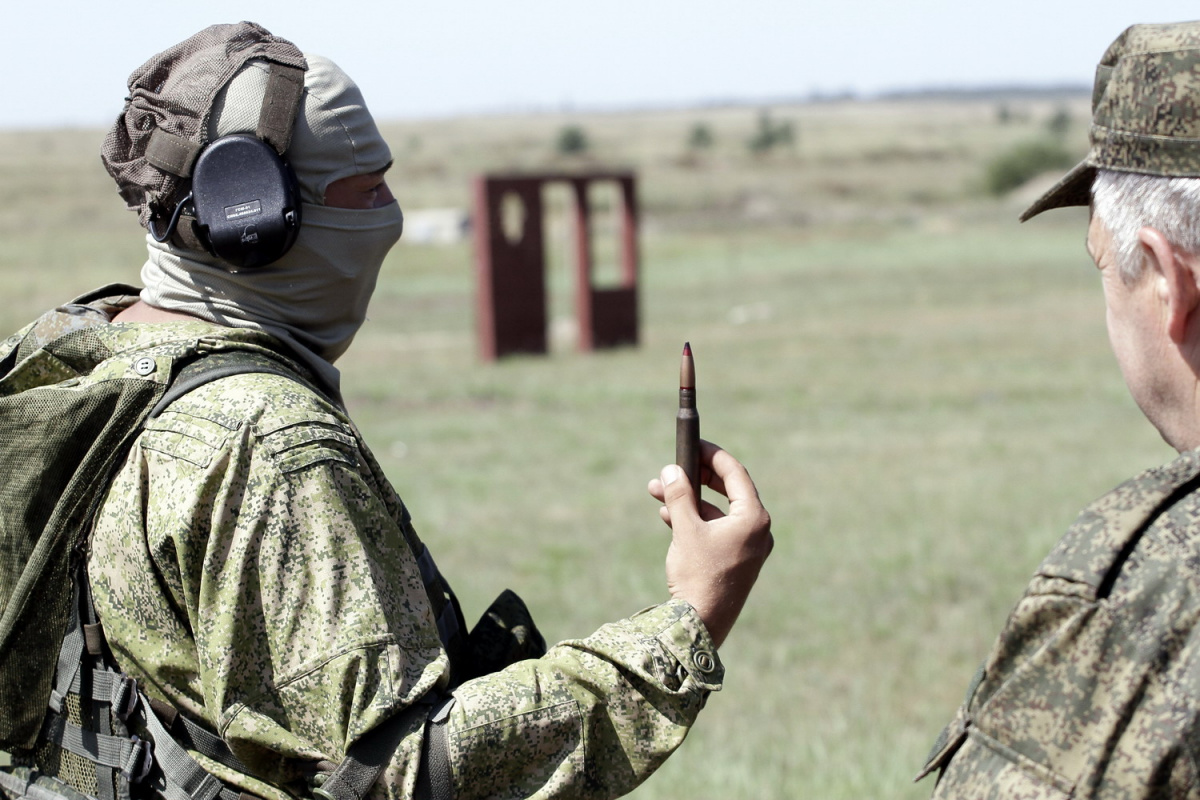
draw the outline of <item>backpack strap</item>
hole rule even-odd
[[[223,739],[179,713],[177,709],[166,703],[147,697],[146,702],[169,735],[186,749],[198,752],[219,763],[236,771],[248,774],[253,774],[232,752]]]
[[[187,364],[173,378],[167,390],[148,415],[148,419],[155,419],[171,404],[185,395],[208,383],[238,374],[261,373],[272,374],[287,378],[311,387],[294,369],[288,367],[280,356],[268,355],[267,351],[235,349],[228,351],[204,354]]]
[[[322,800],[363,800],[366,796],[404,737],[418,721],[424,719],[425,739],[415,789],[415,800],[452,800],[452,775],[450,769],[445,728],[444,724],[455,701],[452,696],[441,698],[432,692],[425,698],[371,731],[351,745],[344,759],[332,772],[326,775],[313,793]]]
[[[59,664],[75,654],[82,663],[92,656],[100,665],[91,669],[67,668],[71,682],[65,688],[62,675],[56,687],[55,706],[47,712],[40,737],[96,765],[98,795],[129,796],[129,784],[145,784],[167,800],[248,800],[253,797],[220,781],[190,755],[191,748],[243,774],[253,775],[232,753],[222,739],[185,719],[179,736],[180,726],[162,722],[154,710],[155,704],[138,687],[136,680],[114,668],[106,647],[79,647],[77,642],[85,639],[82,620],[90,616],[90,594],[83,568],[79,568],[73,580],[77,611],[72,616],[72,634],[65,638]],[[67,693],[77,695],[80,709],[93,710],[92,720],[100,730],[70,721],[64,707]],[[98,625],[92,638],[104,641]],[[113,792],[114,783],[123,788]],[[130,729],[143,733],[130,735]]]
[[[451,696],[437,705],[429,716],[426,726],[426,736],[420,765],[417,777],[416,792],[417,800],[452,800],[452,774],[449,763],[448,736],[446,723],[455,698]]]

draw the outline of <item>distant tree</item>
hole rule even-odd
[[[795,136],[792,122],[789,120],[777,124],[774,131],[775,144],[780,145],[785,145],[789,147],[793,147],[795,142]]]
[[[588,151],[590,145],[586,133],[579,125],[569,125],[564,127],[559,131],[556,141],[556,151],[562,155],[579,155]]]
[[[1002,125],[1006,125],[1013,121],[1013,115],[1011,107],[1006,103],[1002,103],[997,107],[996,116],[997,122]]]
[[[781,145],[794,147],[796,137],[794,128],[790,121],[776,122],[772,120],[769,110],[764,109],[759,112],[756,130],[747,143],[749,150],[756,155],[764,154]]]
[[[709,126],[703,122],[697,122],[692,127],[688,139],[688,148],[692,150],[701,150],[710,148],[715,142],[714,136]]]
[[[1070,112],[1065,105],[1060,105],[1052,116],[1047,120],[1046,125],[1047,130],[1053,135],[1059,137],[1064,137],[1069,130],[1072,123],[1072,118]]]
[[[1022,185],[1039,174],[1072,166],[1076,160],[1056,138],[1046,137],[1020,143],[987,163],[984,179],[985,187],[991,194],[1002,195]]]
[[[752,153],[761,154],[770,150],[775,144],[772,124],[769,110],[764,109],[759,112],[757,120],[757,127],[754,133],[746,144]]]

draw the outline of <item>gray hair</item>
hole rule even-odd
[[[1099,169],[1092,186],[1092,212],[1111,234],[1114,259],[1122,278],[1127,282],[1135,282],[1142,272],[1142,261],[1137,235],[1142,227],[1149,226],[1158,230],[1174,245],[1189,253],[1200,253],[1200,178],[1164,177]]]

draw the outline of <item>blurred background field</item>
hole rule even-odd
[[[402,244],[390,256],[366,326],[340,365],[349,406],[473,619],[506,586],[523,594],[550,640],[577,636],[665,597],[662,564],[668,535],[644,486],[672,457],[678,354],[686,339],[696,352],[702,431],[746,462],[774,519],[776,549],[723,655],[729,675],[682,751],[633,796],[644,798],[918,798],[933,789],[912,779],[1033,569],[1083,505],[1124,478],[1171,456],[1128,397],[1108,348],[1099,282],[1083,247],[1086,210],[1064,210],[1019,226],[1015,216],[1045,183],[1029,165],[1082,156],[1087,98],[1080,96],[991,96],[823,102],[792,106],[421,120],[385,126],[396,160],[389,182],[404,209],[469,208],[471,175],[486,170],[628,167],[637,170],[642,211],[641,347],[583,356],[574,350],[567,230],[558,210],[548,224],[553,353],[483,364],[475,354],[471,244]],[[124,210],[96,156],[101,130],[0,132],[0,327],[13,330],[44,308],[110,280],[136,281],[144,250],[134,216]],[[601,191],[596,245],[603,275],[615,244]],[[1003,158],[1015,155],[1022,169],[1005,179]]]

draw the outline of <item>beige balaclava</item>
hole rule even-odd
[[[396,202],[373,210],[349,210],[324,206],[325,188],[340,178],[386,170],[392,157],[354,82],[336,64],[320,56],[305,54],[304,92],[286,158],[295,170],[302,194],[301,225],[295,244],[281,259],[263,267],[233,273],[216,257],[147,238],[149,257],[140,274],[145,287],[140,297],[154,307],[182,312],[222,325],[263,330],[284,341],[336,394],[339,387],[339,372],[331,364],[346,350],[361,325],[384,258],[402,232],[402,214]],[[255,130],[267,85],[268,67],[261,61],[250,61],[215,98],[209,120],[209,138]]]

